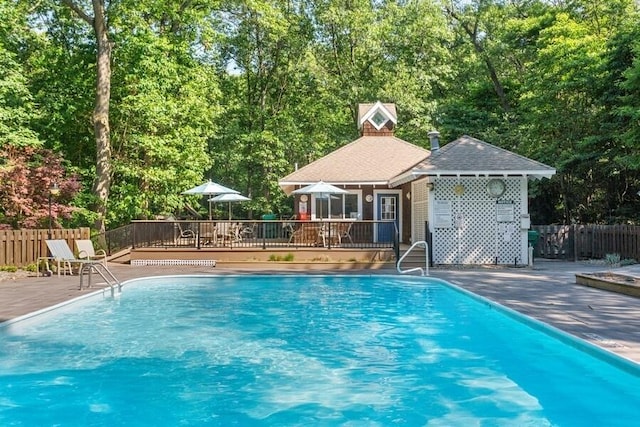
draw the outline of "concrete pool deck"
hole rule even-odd
[[[640,363],[640,298],[588,287],[575,283],[575,274],[608,271],[604,265],[584,262],[568,262],[537,259],[533,267],[521,268],[498,267],[456,268],[436,268],[429,271],[432,277],[440,278],[517,311],[551,325],[628,359]],[[11,278],[0,281],[0,322],[28,314],[101,289],[105,284],[96,283],[91,289],[79,291],[79,276],[37,277],[33,276]],[[180,266],[158,266],[136,267],[118,264],[110,264],[109,268],[119,280],[124,281],[136,278],[150,276],[199,274],[305,274],[301,271],[279,270],[224,269],[208,267]],[[313,270],[308,274],[397,274],[395,270],[384,269],[380,270],[319,271]],[[640,265],[613,269],[614,272],[640,277]],[[94,282],[100,282],[99,277],[94,277]]]

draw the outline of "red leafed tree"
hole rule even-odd
[[[49,214],[49,188],[56,183],[60,190],[58,195],[51,197],[51,217],[56,227],[60,226],[59,220],[63,218],[70,218],[74,208],[67,203],[79,192],[80,185],[75,176],[65,178],[65,170],[62,163],[62,158],[49,150],[26,147],[15,147],[7,146],[0,149],[0,228],[7,229],[30,228],[48,228]]]

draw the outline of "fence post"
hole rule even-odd
[[[578,238],[578,227],[576,224],[572,224],[571,227],[571,231],[573,234],[573,262],[577,262],[578,260],[578,251],[579,247]]]

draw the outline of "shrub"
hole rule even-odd
[[[618,254],[606,254],[605,257],[605,263],[612,267],[621,265],[620,264],[620,255]]]

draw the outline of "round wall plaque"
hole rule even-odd
[[[304,194],[300,196],[300,201],[305,202],[308,200],[308,196],[305,194]]]
[[[366,201],[368,202],[372,202],[373,200],[373,196],[370,194],[368,194],[365,198]]]
[[[506,189],[506,183],[501,179],[490,179],[487,184],[487,190],[488,194],[492,197],[497,198],[503,195]]]

